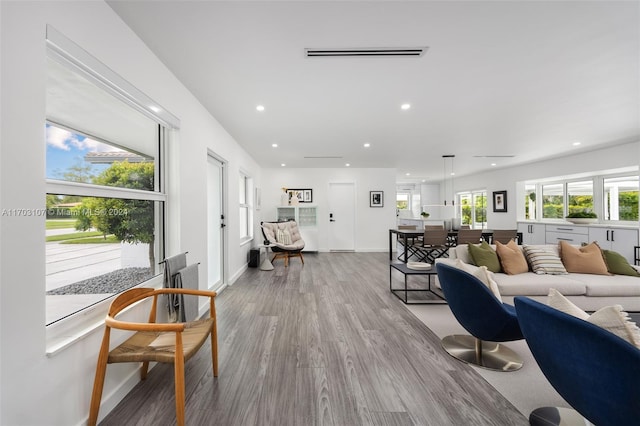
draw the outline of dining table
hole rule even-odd
[[[397,239],[402,239],[402,243],[405,248],[402,259],[404,263],[408,263],[408,252],[407,248],[410,240],[424,236],[424,230],[416,229],[415,230],[409,229],[403,229],[391,228],[389,231],[389,259],[393,261],[393,235],[395,234]],[[455,246],[458,233],[458,230],[448,230],[448,238],[451,247]],[[490,242],[493,234],[493,230],[487,229],[483,229],[481,235],[481,239],[485,241]],[[517,243],[522,245],[522,232],[517,232]]]

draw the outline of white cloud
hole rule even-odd
[[[87,150],[95,152],[121,152],[123,150],[116,147],[87,138],[82,139],[77,135],[67,130],[48,125],[46,128],[46,141],[47,145],[66,151],[70,151],[72,147],[79,150]]]
[[[70,147],[69,144],[75,144],[79,142],[76,136],[70,132],[66,130],[52,126],[46,126],[46,143],[51,146],[62,150],[69,151]]]

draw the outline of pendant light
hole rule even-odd
[[[443,155],[443,173],[444,195],[444,205],[447,206],[447,198],[449,194],[447,188],[447,176],[449,176],[450,182],[451,198],[450,205],[455,207],[455,202],[453,180],[454,173],[453,168],[453,160],[456,156],[452,154]],[[451,163],[450,164],[450,171],[448,175],[447,174],[447,162]]]

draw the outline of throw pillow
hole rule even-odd
[[[489,271],[486,266],[482,266],[478,267],[473,265],[466,264],[459,259],[455,259],[455,266],[460,269],[472,275],[480,280],[484,285],[488,287],[495,297],[500,301],[502,301],[501,295],[499,290],[498,285],[493,278],[493,274]]]
[[[606,263],[608,271],[613,274],[619,275],[640,276],[639,272],[631,266],[624,256],[614,251],[608,250],[602,250]]]
[[[468,250],[471,258],[474,264],[478,266],[486,266],[489,271],[494,272],[501,272],[501,268],[499,259],[497,254],[486,241],[482,241],[482,243],[478,246],[472,244],[468,244]]]
[[[528,267],[527,261],[521,249],[514,240],[510,240],[506,245],[496,241],[496,251],[503,270],[506,274],[513,275],[528,272],[529,268]]]
[[[575,247],[564,241],[560,241],[560,256],[567,272],[574,273],[579,273],[605,275],[609,275],[605,261],[601,250],[597,243],[593,242],[585,246],[579,247]]]
[[[618,305],[607,306],[600,309],[590,315],[585,312],[567,299],[555,289],[550,289],[548,304],[549,306],[598,326],[612,333],[634,345],[640,349],[640,328],[633,322],[629,318],[628,313],[623,310],[622,306]]]
[[[561,275],[568,274],[559,256],[551,247],[537,246],[530,246],[524,245],[523,250],[526,258],[533,272],[537,274]]]
[[[291,235],[287,228],[281,229],[279,228],[276,233],[276,241],[281,244],[285,245],[289,245],[292,243],[291,240]]]

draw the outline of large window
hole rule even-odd
[[[593,212],[594,208],[593,185],[592,179],[587,181],[569,182],[567,184],[567,198],[568,202],[567,207],[567,214],[582,212]]]
[[[46,139],[46,325],[52,324],[124,290],[142,283],[160,273],[158,262],[164,257],[163,224],[165,205],[163,155],[168,126],[148,110],[155,104],[114,74],[103,80],[110,71],[67,39],[48,28],[47,36],[56,41],[48,45],[46,106],[47,120],[44,124]],[[96,66],[101,71],[93,73],[92,68],[80,64]],[[71,57],[70,52],[77,52],[79,57]],[[64,43],[65,49],[58,49]]]
[[[239,180],[239,217],[240,239],[241,242],[250,241],[253,237],[253,217],[251,200],[251,196],[253,189],[252,179],[244,174],[240,173]]]
[[[536,201],[536,185],[530,184],[525,184],[525,197],[524,201],[525,207],[525,219],[530,220],[534,220],[537,218]]]
[[[603,190],[604,220],[638,221],[639,217],[638,210],[638,201],[639,187],[638,176],[624,176],[620,177],[607,178],[603,179]]]
[[[637,174],[628,175],[608,175],[603,176],[595,175],[593,177],[574,180],[557,181],[552,183],[526,183],[524,187],[524,219],[538,219],[537,210],[542,209],[542,219],[564,219],[570,214],[586,212],[596,214],[598,219],[602,221],[616,221],[637,222],[639,218],[638,208],[639,178]]]
[[[461,225],[467,225],[474,229],[482,229],[486,227],[487,221],[487,211],[486,213],[487,200],[486,191],[475,191],[473,192],[458,193],[458,197],[459,215],[461,219]]]
[[[542,197],[543,219],[560,219],[564,217],[564,184],[547,184],[542,186]]]

